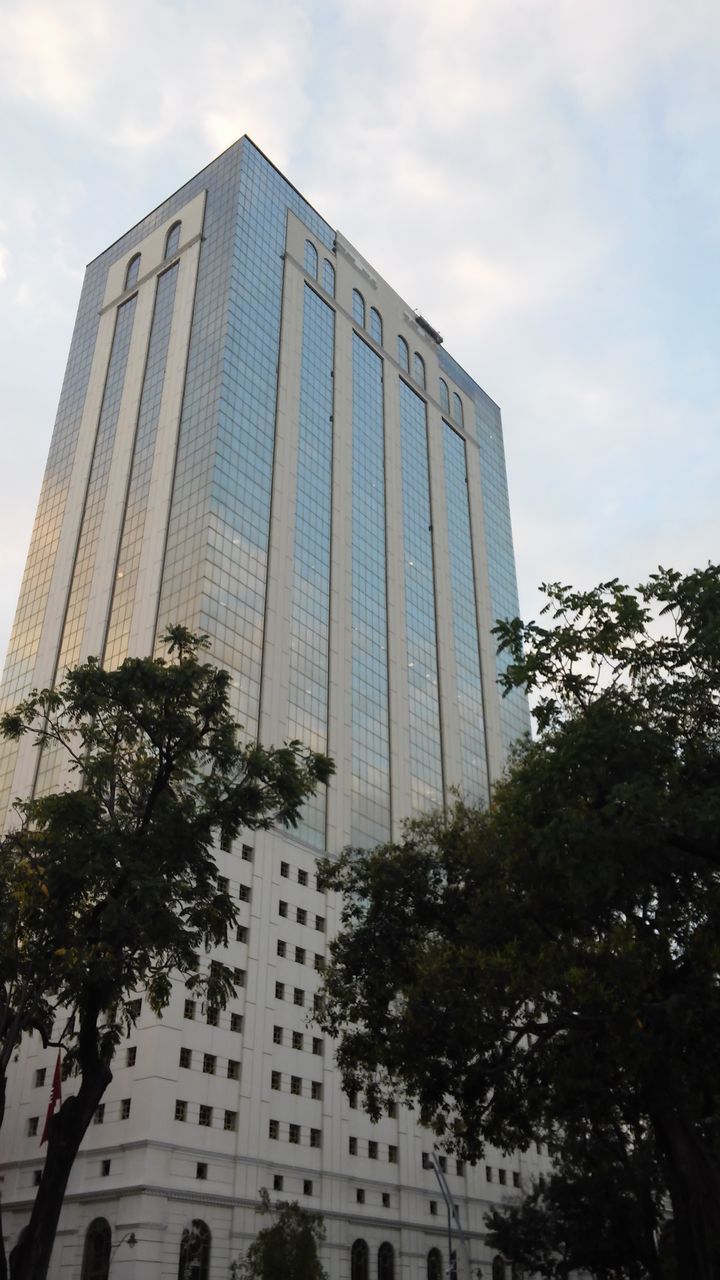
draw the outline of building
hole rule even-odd
[[[404,1110],[374,1124],[339,1091],[331,1050],[310,1020],[315,989],[338,906],[315,887],[315,854],[387,839],[406,816],[440,803],[452,785],[481,798],[498,775],[508,744],[529,726],[523,698],[499,699],[492,620],[518,610],[499,408],[447,354],[438,332],[404,303],[343,236],[328,225],[246,137],[241,139],[88,266],[5,674],[5,706],[92,653],[115,665],[128,654],[152,652],[159,629],[176,621],[211,635],[213,658],[233,673],[234,710],[249,734],[269,743],[295,737],[335,758],[338,776],[307,809],[298,832],[259,834],[217,854],[243,919],[227,957],[244,987],[218,1021],[179,984],[162,1021],[143,1006],[136,1030],[118,1056],[112,1084],[73,1173],[53,1261],[53,1278],[79,1275],[85,1240],[112,1241],[112,1277],[197,1277],[224,1278],[256,1231],[259,1187],[324,1211],[328,1233],[325,1262],[332,1280],[362,1280],[439,1276],[447,1263],[444,1205],[429,1158],[433,1142]],[[53,1064],[35,1036],[23,1043],[3,1133],[5,1227],[11,1244],[24,1220],[41,1163],[38,1141]],[[491,1262],[481,1238],[484,1207],[531,1172],[537,1154],[507,1158],[491,1152],[483,1169],[447,1162],[447,1180],[469,1240],[472,1270],[490,1276]],[[64,762],[47,752],[40,767],[26,742],[3,755],[2,799],[60,784]],[[181,1242],[195,1222],[190,1253]]]

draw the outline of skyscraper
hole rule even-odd
[[[243,920],[225,958],[236,969],[239,995],[220,1016],[189,999],[180,981],[162,1020],[143,1007],[72,1177],[52,1274],[77,1274],[87,1239],[113,1248],[113,1276],[224,1277],[257,1230],[258,1187],[322,1210],[329,1230],[325,1262],[332,1277],[369,1280],[422,1275],[437,1280],[447,1262],[442,1198],[429,1158],[432,1141],[403,1109],[373,1125],[340,1091],[329,1046],[312,1023],[313,996],[339,906],[315,886],[316,855],[390,838],[406,817],[442,803],[452,786],[484,799],[512,741],[529,727],[523,698],[499,699],[492,621],[518,611],[499,408],[446,352],[439,332],[404,303],[343,236],[328,225],[247,138],[241,139],[88,266],[1,695],[6,707],[92,653],[117,666],[127,654],[150,653],[168,622],[209,633],[214,661],[232,671],[233,710],[249,735],[269,744],[293,737],[332,756],[338,772],[330,787],[307,806],[298,831],[257,834],[217,853]],[[37,1132],[53,1067],[36,1036],[24,1042],[3,1135],[5,1225],[12,1239],[22,1223],[40,1163]],[[468,1239],[473,1270],[491,1263],[481,1237],[484,1205],[518,1183],[533,1158],[492,1155],[482,1170],[447,1161],[447,1179]],[[23,744],[3,753],[2,801],[62,782],[63,758]]]

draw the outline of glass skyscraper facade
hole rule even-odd
[[[402,1109],[374,1124],[339,1091],[331,1050],[312,1023],[313,1000],[339,904],[316,889],[315,856],[392,838],[406,818],[443,803],[454,787],[472,799],[486,799],[512,741],[530,728],[524,700],[498,696],[493,620],[518,612],[500,411],[449,355],[440,338],[245,137],[92,261],[87,271],[3,683],[5,707],[91,653],[116,666],[129,654],[152,652],[164,627],[177,621],[211,636],[213,660],[231,671],[233,710],[249,736],[270,744],[294,737],[334,757],[337,772],[330,788],[308,804],[298,831],[259,833],[217,853],[243,916],[225,959],[236,970],[238,994],[217,1021],[178,984],[162,1020],[144,1007],[133,1039],[120,1049],[101,1118],[91,1129],[74,1172],[52,1275],[79,1274],[83,1250],[101,1218],[118,1244],[112,1275],[177,1277],[201,1235],[193,1277],[222,1277],[254,1236],[258,1187],[324,1211],[328,1228],[325,1265],[340,1280],[427,1276],[446,1261],[439,1188],[426,1160],[433,1139]],[[24,1042],[3,1135],[5,1224],[10,1236],[20,1228],[39,1162],[34,1122],[47,1104],[38,1081],[51,1074],[49,1052],[31,1037]],[[485,1168],[469,1169],[448,1158],[448,1180],[468,1239],[468,1267],[488,1266],[481,1212],[522,1180],[533,1158],[490,1153]],[[15,796],[62,785],[65,761],[24,744],[3,750],[0,783],[3,810]],[[131,1230],[139,1242],[130,1256],[118,1242]]]

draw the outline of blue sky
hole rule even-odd
[[[5,651],[86,262],[243,132],[247,132],[303,193],[444,336],[447,347],[503,408],[522,611],[536,614],[542,579],[588,584],[614,575],[637,582],[660,563],[686,569],[717,558],[720,364],[718,264],[720,244],[720,7],[711,0],[340,0],[202,0],[124,0],[3,0],[0,58],[0,345],[4,362],[2,496],[0,507],[0,654]]]

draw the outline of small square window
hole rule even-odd
[[[289,864],[285,861],[281,861],[280,866],[280,873],[281,877],[285,878],[289,878]]]
[[[516,1189],[520,1187],[520,1175],[518,1171],[513,1171],[512,1177],[513,1181],[513,1185]]]
[[[206,1162],[198,1162],[196,1165],[196,1180],[206,1180],[208,1167]]]
[[[279,1137],[279,1123],[277,1119],[269,1119],[269,1138],[276,1141]]]
[[[275,1025],[273,1028],[273,1042],[276,1044],[282,1044],[283,1032],[282,1027]]]
[[[290,1093],[299,1097],[301,1095],[302,1087],[302,1081],[300,1077],[295,1076],[291,1076]]]
[[[216,1071],[216,1055],[205,1053],[203,1056],[203,1073],[214,1075]]]
[[[130,1067],[134,1066],[136,1062],[137,1050],[136,1046],[127,1047],[126,1054],[126,1066]]]
[[[240,1061],[229,1059],[227,1066],[227,1079],[238,1080],[240,1077]]]
[[[207,1025],[215,1027],[219,1025],[219,1009],[215,1006],[208,1006],[206,1016],[206,1021]]]
[[[353,1091],[352,1093],[348,1095],[348,1101],[350,1109],[357,1109],[358,1105],[358,1097],[357,1092]]]
[[[212,1122],[213,1108],[210,1106],[202,1103],[199,1108],[199,1112],[198,1125],[205,1127],[212,1127]]]
[[[392,1144],[388,1146],[388,1161],[391,1163],[397,1163],[398,1159],[398,1150],[397,1146]]]
[[[506,1170],[501,1168],[498,1173],[499,1184],[505,1186],[506,1184]]]
[[[239,900],[245,902],[249,902],[251,898],[251,891],[250,887],[244,884],[240,884],[239,889]]]
[[[490,1183],[493,1182],[493,1172],[492,1167],[486,1165],[486,1181]]]
[[[295,962],[301,964],[305,964],[306,960],[306,952],[304,948],[295,946]]]
[[[291,1144],[300,1145],[300,1125],[291,1123],[289,1126],[289,1134],[288,1139]]]
[[[120,1118],[123,1120],[129,1118],[131,1109],[131,1099],[127,1098],[121,1101]]]
[[[312,1050],[313,1054],[320,1056],[323,1054],[323,1042],[321,1038],[315,1037],[313,1039]]]
[[[105,1103],[100,1103],[96,1108],[93,1117],[93,1124],[100,1125],[104,1123]]]
[[[253,847],[247,844],[242,845],[241,855],[243,860],[251,862],[253,861]]]
[[[378,1155],[378,1145],[377,1141],[371,1140],[368,1143],[368,1157],[371,1159],[377,1159]]]
[[[248,937],[248,928],[245,926],[239,926],[236,930],[236,941],[243,943],[247,943]]]
[[[296,910],[296,919],[298,924],[303,925],[307,924],[307,911],[303,908],[298,907]]]
[[[447,1173],[447,1158],[444,1156],[438,1156],[438,1163],[442,1172]]]
[[[195,1017],[195,1007],[196,1009],[195,1001],[188,999],[184,1000],[184,1017],[192,1021]]]
[[[429,1210],[431,1215],[436,1216],[438,1212],[438,1202],[432,1199],[429,1203]]]
[[[224,1115],[224,1130],[229,1131],[235,1131],[237,1126],[237,1112],[232,1110],[225,1110]]]
[[[285,941],[279,939],[277,942],[277,955],[281,957],[286,957],[286,950],[287,950]]]
[[[311,1128],[310,1133],[310,1146],[313,1148],[321,1148],[321,1130],[315,1128]]]
[[[271,1073],[271,1088],[274,1090],[281,1090],[281,1072],[274,1069]]]
[[[312,1180],[306,1179],[303,1182],[303,1194],[307,1196],[313,1196],[313,1184]]]
[[[292,1031],[292,1048],[299,1050],[303,1050],[304,1044],[304,1038],[303,1033],[296,1031]]]
[[[34,1087],[41,1087],[44,1085],[46,1076],[46,1068],[40,1068],[35,1070],[34,1081]]]
[[[286,901],[279,900],[279,904],[278,909],[280,918],[286,918],[288,914],[288,905]]]
[[[357,1187],[356,1192],[356,1202],[360,1204],[365,1204],[365,1190]]]
[[[398,1110],[396,1101],[388,1101],[386,1108],[386,1112],[389,1118],[397,1118]]]
[[[349,1136],[348,1145],[349,1154],[353,1155],[357,1155],[357,1138],[353,1136]]]
[[[33,1185],[37,1188],[40,1184],[42,1176],[42,1169],[37,1169],[33,1171]]]
[[[299,869],[297,874],[298,876],[298,883],[301,885],[306,886],[308,882],[308,876],[306,871]]]
[[[187,1102],[184,1100],[176,1100],[175,1105],[175,1120],[183,1122],[187,1120]]]
[[[218,891],[222,892],[227,893],[229,889],[229,880],[224,876],[217,876],[217,885]]]
[[[182,1068],[190,1069],[192,1064],[192,1051],[186,1047],[181,1047],[179,1055],[179,1066]]]
[[[422,1165],[423,1169],[431,1169],[432,1165],[429,1153],[423,1151],[422,1156]]]
[[[221,833],[220,838],[220,849],[225,852],[231,852],[231,836],[227,833]]]
[[[318,1081],[311,1081],[311,1097],[315,1100],[322,1100],[322,1084]]]
[[[281,982],[275,982],[275,998],[280,1000],[284,1000],[285,991],[284,984]]]
[[[325,929],[325,919],[317,914],[315,920],[315,929],[323,933]]]
[[[231,1013],[230,1018],[230,1031],[236,1033],[242,1033],[243,1029],[243,1016],[237,1013]]]
[[[314,966],[315,970],[320,972],[324,971],[325,967],[325,960],[324,956],[315,953],[314,960]]]
[[[284,1180],[282,1175],[275,1174],[273,1177],[273,1191],[283,1191]]]
[[[294,988],[294,1004],[300,1007],[304,1006],[304,1001],[305,997],[302,989]]]
[[[315,993],[313,997],[313,1009],[316,1014],[320,1014],[323,1013],[325,1006],[324,998],[321,994]]]
[[[101,1176],[105,1177],[109,1176],[111,1169],[111,1159],[105,1159],[101,1161],[101,1168],[100,1172]]]
[[[233,968],[233,982],[236,987],[241,988],[245,988],[246,976],[246,971],[239,968]]]
[[[382,1204],[384,1208],[390,1208],[390,1194],[387,1192],[382,1192]]]
[[[38,1131],[39,1117],[29,1117],[27,1124],[27,1136],[36,1136]]]

